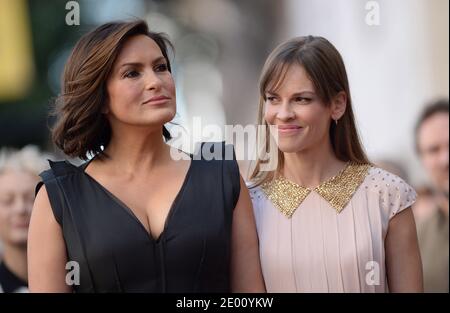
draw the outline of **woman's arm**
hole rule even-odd
[[[232,292],[265,292],[265,287],[260,264],[258,240],[252,205],[248,190],[241,176],[240,181],[240,195],[234,211],[232,230],[232,241],[231,280],[231,284]]]
[[[388,231],[385,242],[386,256],[386,267],[389,290],[391,292],[423,292],[423,282],[421,256],[419,250],[415,222],[411,208],[410,207],[395,215],[390,221]]]
[[[72,288],[66,284],[65,280],[66,272],[65,266],[67,261],[66,250],[61,228],[55,219],[51,207],[46,190],[43,184],[37,195],[34,204],[31,217],[28,236],[28,272],[29,288],[31,292],[72,292]]]

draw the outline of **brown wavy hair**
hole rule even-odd
[[[257,147],[258,157],[250,178],[255,187],[273,178],[282,168],[284,164],[283,153],[277,148],[278,162],[276,171],[266,172],[260,171],[262,161],[270,159],[269,150],[269,140],[260,141],[259,137],[269,138],[270,134],[267,123],[264,118],[264,104],[266,100],[266,92],[270,89],[275,90],[281,85],[290,66],[294,64],[302,65],[315,87],[317,94],[326,105],[330,105],[332,100],[339,92],[344,91],[347,96],[347,104],[345,112],[337,125],[330,123],[329,134],[333,150],[337,158],[342,161],[351,161],[357,163],[370,163],[365,153],[358,134],[353,112],[349,84],[345,67],[342,57],[335,47],[324,37],[306,36],[304,37],[297,37],[281,44],[270,54],[265,63],[260,78],[259,88],[260,96],[258,118],[259,125],[265,125],[265,134],[258,133],[257,143],[266,142],[263,147]]]
[[[55,102],[55,109],[53,114],[59,116],[52,130],[52,138],[57,147],[70,157],[78,157],[84,160],[88,159],[88,154],[96,155],[101,154],[110,142],[111,136],[111,128],[107,119],[102,111],[107,101],[108,96],[106,88],[106,83],[118,55],[125,41],[129,38],[136,35],[146,35],[156,42],[166,60],[169,72],[172,72],[168,52],[169,46],[173,51],[173,46],[164,34],[150,31],[146,22],[142,20],[137,20],[129,22],[120,21],[103,24],[85,35],[78,41],[65,65],[62,81],[62,90]],[[163,136],[167,142],[171,137],[169,132],[163,125]]]

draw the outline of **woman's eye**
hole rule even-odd
[[[313,99],[310,98],[300,97],[296,97],[295,100],[295,102],[308,103]]]
[[[140,74],[137,71],[133,70],[131,71],[129,71],[124,74],[124,77],[127,78],[134,78],[138,76]]]
[[[266,99],[270,102],[274,102],[276,99],[276,97],[272,96],[267,96]]]
[[[163,63],[158,65],[157,65],[155,69],[158,72],[164,72],[168,70],[168,68],[167,64]]]

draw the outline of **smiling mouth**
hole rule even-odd
[[[295,133],[303,129],[303,127],[296,125],[278,125],[277,128],[278,132],[282,134],[286,134]]]
[[[170,97],[162,96],[158,96],[149,99],[142,103],[143,105],[147,104],[154,105],[161,104],[165,103],[171,99]]]

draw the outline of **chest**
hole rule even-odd
[[[177,180],[172,184],[168,182],[144,181],[128,182],[114,181],[104,182],[102,185],[124,204],[136,213],[146,213],[150,214],[152,213],[156,214],[161,211],[168,210],[181,187],[181,182]]]
[[[114,200],[124,209],[130,212],[153,238],[159,238],[164,229],[166,223],[171,209],[174,203],[181,191],[184,181],[182,176],[174,175],[169,179],[164,176],[156,176],[149,179],[125,179],[120,177],[109,179],[101,176],[96,179],[100,187],[106,191],[110,196]]]

